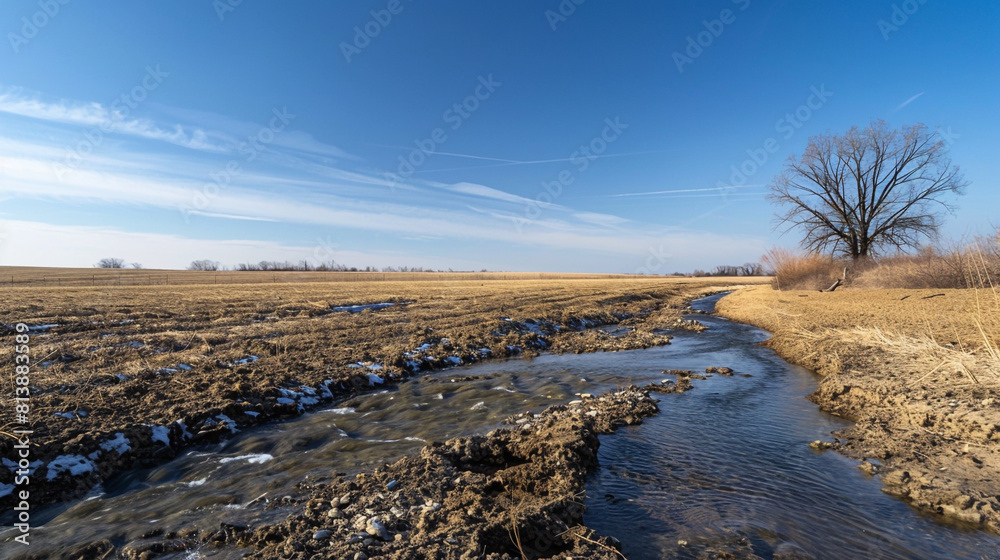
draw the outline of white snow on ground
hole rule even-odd
[[[377,384],[383,384],[385,379],[373,373],[369,373],[368,375],[369,385],[373,386]]]
[[[181,428],[182,438],[186,440],[188,439],[192,439],[193,435],[189,432],[184,422],[179,420],[178,419],[175,423]]]
[[[281,397],[277,398],[277,403],[280,404],[294,404],[297,402],[293,399],[284,397]]]
[[[94,464],[87,459],[79,455],[62,455],[57,457],[49,463],[48,470],[47,479],[51,481],[55,479],[61,472],[69,472],[71,475],[76,476],[94,471]]]
[[[368,369],[372,371],[380,371],[385,368],[382,365],[378,364],[372,364],[367,366]]]
[[[105,442],[100,444],[100,447],[105,451],[116,451],[121,455],[131,450],[130,442],[123,433],[116,433],[114,438]]]
[[[249,463],[254,464],[262,464],[275,458],[269,454],[248,454],[235,457],[222,458],[219,463],[226,463],[245,460]]]
[[[169,428],[165,426],[151,426],[152,434],[152,440],[160,442],[167,446],[170,446],[169,433]]]
[[[318,404],[319,399],[314,397],[303,397],[300,399],[300,403],[307,406],[312,406]]]
[[[366,309],[378,310],[394,306],[397,304],[393,302],[387,302],[383,303],[379,303],[358,305],[342,306],[336,306],[332,307],[333,311],[341,312],[358,313]]]
[[[244,414],[254,417],[256,417],[260,415],[260,413],[256,411],[245,411]]]
[[[2,460],[2,464],[7,467],[12,471],[17,471],[20,467],[18,463],[9,459],[5,457]],[[33,475],[34,471],[40,466],[44,464],[44,462],[40,460],[37,460],[28,464],[28,472],[29,476]]]
[[[183,484],[189,487],[197,487],[202,485],[206,483],[207,481],[207,477],[196,480],[188,482],[184,482]]]
[[[177,367],[183,370],[191,370],[192,368],[192,366],[184,364],[178,364],[178,366]]]
[[[230,431],[234,434],[239,432],[236,422],[224,414],[218,414],[216,417],[220,422],[226,424]]]
[[[456,356],[450,356],[446,358],[447,361],[454,365],[461,365],[462,361],[460,357]]]
[[[252,355],[248,356],[248,357],[237,360],[232,363],[237,364],[244,364],[256,362],[260,358],[254,355]]]

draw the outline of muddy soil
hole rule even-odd
[[[484,360],[535,355],[543,351],[586,352],[640,348],[670,343],[664,329],[698,327],[679,320],[688,300],[721,289],[718,283],[661,279],[582,280],[475,282],[414,282],[149,287],[16,289],[0,305],[0,327],[11,343],[0,348],[0,363],[14,363],[13,324],[20,322],[39,327],[31,333],[30,489],[32,507],[82,497],[97,484],[126,470],[164,463],[189,446],[215,442],[243,430],[431,371]],[[5,468],[0,468],[0,508],[8,512],[13,505],[17,441],[8,434],[18,425],[8,415],[0,442]],[[13,377],[2,379],[3,410],[12,411]],[[594,329],[603,325],[628,326],[627,335],[617,336]]]
[[[417,454],[352,477],[332,472],[329,482],[304,482],[299,485],[305,497],[290,505],[285,499],[268,503],[265,507],[296,507],[298,511],[279,524],[253,527],[224,524],[210,534],[150,532],[148,538],[117,550],[109,540],[84,544],[66,554],[68,558],[91,559],[114,553],[125,558],[153,558],[165,553],[204,547],[243,547],[249,558],[340,559],[380,558],[402,560],[459,559],[582,558],[605,560],[620,558],[617,539],[598,535],[582,524],[585,476],[597,463],[598,435],[611,433],[621,426],[638,424],[659,410],[649,392],[676,393],[691,387],[686,381],[643,388],[633,387],[548,408],[539,414],[525,413],[506,419],[503,426],[486,434],[455,438],[426,446]]]

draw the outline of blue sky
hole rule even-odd
[[[922,122],[945,132],[952,158],[972,184],[943,232],[952,239],[986,232],[1000,222],[998,189],[1000,36],[994,31],[1000,4],[928,1],[814,3],[756,0],[717,0],[696,2],[564,0],[477,3],[450,1],[263,2],[258,0],[134,3],[67,0],[5,1],[0,6],[5,41],[0,51],[0,265],[86,266],[111,255],[149,267],[184,268],[190,261],[333,260],[353,266],[422,266],[431,268],[666,273],[754,261],[772,245],[795,246],[796,235],[776,233],[765,187],[790,154],[800,154],[811,136],[883,119],[895,126]]]

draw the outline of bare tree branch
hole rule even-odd
[[[893,130],[880,119],[862,130],[854,126],[842,136],[823,135],[812,137],[800,159],[790,158],[784,171],[772,181],[768,198],[783,208],[777,216],[779,224],[787,230],[798,229],[804,234],[802,244],[808,251],[842,253],[856,259],[914,247],[925,239],[934,237],[940,228],[942,212],[951,212],[954,208],[947,200],[948,195],[962,195],[966,184],[959,168],[951,164],[945,145],[935,132],[920,124]]]

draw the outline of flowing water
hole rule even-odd
[[[680,539],[693,546],[737,534],[750,538],[758,555],[768,558],[777,551],[800,550],[816,558],[1000,558],[1000,538],[939,525],[883,493],[877,480],[864,476],[851,461],[830,452],[817,454],[807,444],[847,424],[821,412],[803,397],[817,387],[812,373],[788,364],[756,344],[768,337],[763,331],[714,317],[697,317],[712,328],[702,333],[679,332],[670,346],[635,351],[542,357],[456,368],[348,401],[280,424],[250,430],[212,448],[194,449],[159,467],[124,474],[98,489],[86,500],[52,508],[36,517],[29,552],[53,555],[76,543],[105,538],[122,545],[157,527],[169,532],[190,527],[213,532],[221,522],[252,524],[277,521],[292,512],[291,506],[265,510],[264,501],[299,495],[294,485],[303,479],[364,470],[417,451],[426,442],[492,429],[506,416],[574,399],[577,392],[599,393],[627,384],[663,380],[662,369],[704,370],[707,366],[726,366],[753,377],[713,377],[698,382],[688,394],[662,396],[661,412],[642,424],[602,438],[599,469],[589,478],[586,523],[600,532],[620,537],[630,560],[686,557]],[[239,558],[244,551],[206,549],[178,554],[174,558]],[[8,540],[0,548],[2,559],[26,552]],[[696,306],[710,311],[718,296],[696,302]],[[451,378],[477,376],[470,381]]]

